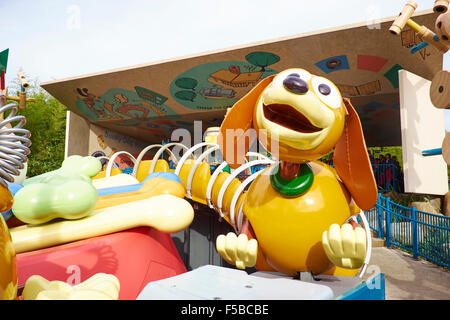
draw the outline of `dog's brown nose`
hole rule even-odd
[[[305,81],[300,78],[298,74],[289,74],[283,82],[284,87],[289,91],[293,93],[300,94],[305,94],[309,89],[308,85]]]

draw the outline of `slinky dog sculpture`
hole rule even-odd
[[[248,190],[243,209],[245,219],[239,236],[233,233],[219,236],[216,241],[217,250],[225,260],[242,269],[255,266],[258,270],[278,271],[295,277],[305,273],[317,275],[335,270],[334,266],[350,269],[356,269],[362,266],[366,252],[366,233],[364,229],[347,221],[361,210],[373,208],[377,200],[377,190],[359,118],[349,99],[342,98],[337,87],[329,80],[312,74],[302,69],[289,69],[261,81],[229,110],[222,124],[218,141],[224,158],[232,169],[244,163],[244,157],[252,142],[246,131],[254,129],[260,142],[279,161],[257,177]],[[334,168],[317,160],[334,149]]]

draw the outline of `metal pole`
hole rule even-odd
[[[412,233],[413,251],[413,256],[416,260],[418,257],[418,232],[416,216],[416,207],[412,207]]]
[[[386,198],[386,223],[386,246],[389,248],[391,245],[391,241],[390,236],[391,238],[390,223],[391,219],[390,206],[390,197]]]
[[[381,193],[379,193],[378,196],[376,207],[377,212],[378,224],[378,238],[383,238],[383,225],[382,212]]]

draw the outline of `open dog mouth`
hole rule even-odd
[[[295,131],[303,133],[312,133],[317,132],[322,130],[322,128],[317,127],[312,124],[305,116],[294,108],[289,105],[283,104],[271,104],[267,105],[263,104],[264,117],[268,120],[282,126]]]

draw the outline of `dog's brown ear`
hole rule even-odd
[[[254,108],[261,94],[268,85],[272,82],[274,75],[266,78],[261,81],[249,92],[245,96],[235,103],[231,109],[229,109],[221,126],[218,141],[224,159],[231,168],[236,168],[245,162],[245,156],[251,145],[257,136],[249,130],[252,126]]]
[[[335,148],[333,159],[336,171],[343,182],[349,191],[352,197],[360,209],[367,210],[373,208],[377,201],[378,193],[376,182],[373,173],[365,142],[360,120],[357,113],[348,98],[344,98],[344,104],[347,110],[347,115],[345,121],[344,131]]]

